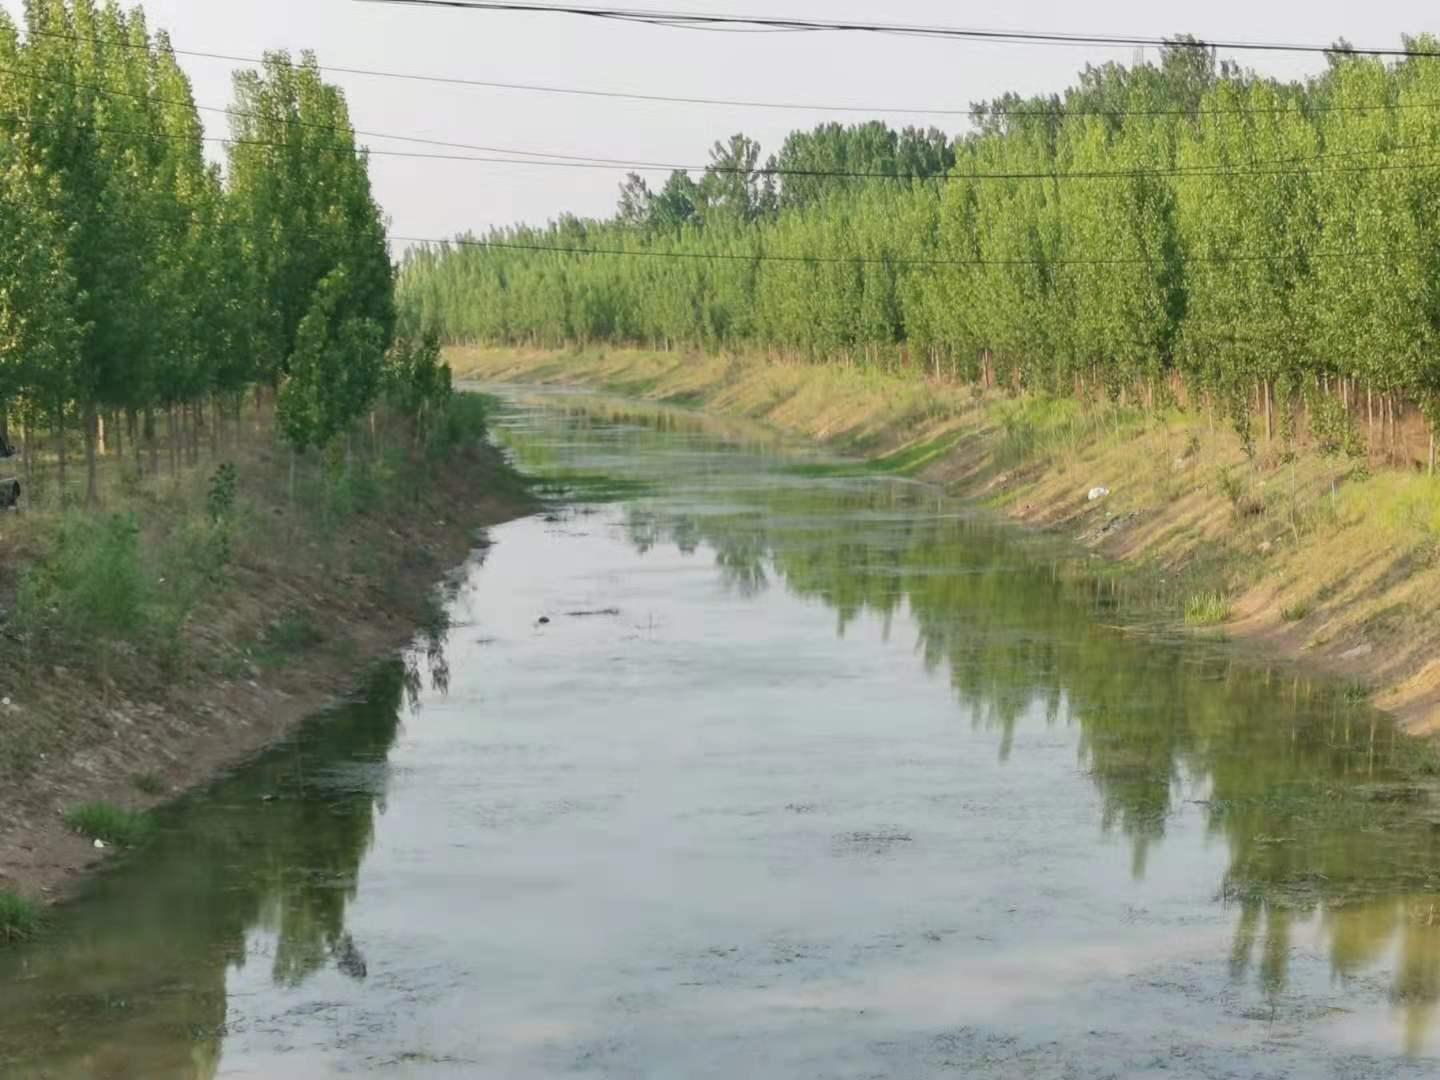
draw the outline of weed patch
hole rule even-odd
[[[124,809],[109,803],[96,802],[79,805],[66,812],[64,816],[65,824],[74,831],[87,838],[122,847],[135,847],[148,836],[151,826],[150,819],[143,813]]]
[[[31,902],[11,892],[0,890],[0,946],[22,942],[33,938],[40,929],[41,917],[38,908]]]
[[[1193,594],[1186,603],[1185,620],[1187,625],[1197,627],[1216,626],[1229,620],[1231,612],[1229,604],[1222,594],[1213,591]]]

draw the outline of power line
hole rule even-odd
[[[431,251],[451,246],[467,248],[509,250],[535,253],[738,262],[757,262],[799,265],[883,265],[897,268],[1000,267],[1155,266],[1158,260],[1153,257],[1056,258],[1052,259],[1018,258],[970,259],[818,254],[788,255],[763,253],[670,251],[654,249],[608,248],[476,239],[469,235],[440,238],[387,233],[385,240],[421,245]],[[1340,259],[1383,260],[1412,256],[1436,256],[1434,247],[1310,251],[1306,252],[1209,255],[1183,254],[1183,262],[1194,264],[1275,263],[1291,261]],[[188,224],[239,232],[266,231],[267,221],[200,221],[190,214]],[[332,239],[333,233],[314,229],[286,230],[287,238]],[[172,225],[187,223],[155,214],[136,214],[134,218]]]
[[[77,82],[0,66],[0,74],[7,74],[23,79],[88,90],[103,96],[135,100],[153,104],[166,104],[234,117],[277,121],[288,126],[327,131],[357,137],[384,139],[423,145],[534,157],[548,157],[588,161],[605,161],[612,164],[631,164],[625,160],[546,152],[454,142],[429,138],[357,129],[352,126],[319,123],[292,117],[269,117],[262,114],[234,108],[198,104],[188,99],[154,97],[144,92],[118,90],[97,84]]]
[[[493,0],[362,0],[399,6],[448,8],[480,11],[567,15],[682,28],[742,26],[816,32],[848,32],[929,37],[970,41],[1015,44],[1079,45],[1111,47],[1203,48],[1213,50],[1339,54],[1372,57],[1440,58],[1440,50],[1338,47],[1309,44],[1197,38],[1186,42],[1148,36],[989,29],[734,14],[615,8]]]
[[[1440,162],[1388,162],[1377,165],[1307,169],[1269,166],[1294,166],[1302,162],[1436,148],[1432,142],[1319,153],[1314,156],[1130,170],[1057,170],[986,172],[948,171],[927,176],[879,171],[763,167],[757,169],[584,156],[561,153],[474,146],[475,149],[529,156],[524,159],[321,145],[271,140],[197,135],[92,125],[90,130],[155,140],[187,141],[192,138],[205,143],[283,149],[295,147],[313,151],[420,160],[454,161],[493,164],[662,173],[694,172],[762,178],[868,179],[913,182],[930,182],[1048,180],[1109,180],[1160,177],[1217,177],[1275,176],[1404,170],[1440,167]],[[404,139],[410,138],[295,120],[299,126],[368,137]],[[17,114],[0,114],[0,118],[31,127],[76,127],[31,119]],[[64,83],[122,97],[149,100],[139,93],[113,91],[87,84]],[[466,147],[473,145],[415,138],[417,142]],[[190,105],[198,109],[226,110],[170,99],[170,103]],[[231,111],[233,115],[256,117],[254,113]],[[1,67],[0,71],[30,77]]]
[[[668,170],[697,171],[716,168],[712,166],[681,166],[630,159],[619,159],[561,152],[537,151],[457,142],[357,129],[352,126],[319,123],[292,117],[272,117],[231,107],[200,105],[188,99],[153,97],[146,92],[118,90],[98,84],[79,82],[0,66],[0,73],[27,80],[91,91],[100,95],[157,104],[166,104],[242,118],[274,120],[289,126],[333,132],[353,137],[376,138],[449,148],[540,158],[548,158],[623,166],[645,166]],[[1323,152],[1310,158],[1290,158],[1252,164],[1280,164],[1304,160],[1316,160],[1331,156],[1348,156],[1382,152],[1378,150]],[[864,173],[835,169],[830,175],[862,177],[895,176],[887,173]],[[1217,162],[1215,168],[1228,167]],[[1389,149],[1403,149],[1408,147],[1393,147]]]
[[[1151,258],[1043,259],[945,259],[889,257],[805,255],[770,255],[762,253],[690,252],[529,244],[506,241],[478,240],[462,236],[445,240],[391,234],[390,240],[442,247],[449,245],[478,248],[592,256],[610,256],[804,264],[871,264],[898,267],[956,267],[1021,266],[1045,267],[1068,266],[1154,266],[1157,260]],[[1203,256],[1185,255],[1184,261],[1192,263],[1246,263],[1317,259],[1387,259],[1399,256],[1434,254],[1433,249],[1395,249]]]
[[[645,162],[525,159],[320,145],[297,142],[195,135],[94,125],[89,130],[144,139],[167,141],[194,141],[231,146],[302,150],[360,156],[559,168],[644,172],[704,172],[751,177],[855,179],[931,182],[1048,180],[1052,181],[1144,179],[1149,178],[1241,178],[1259,176],[1293,176],[1400,171],[1440,168],[1440,160],[1316,168],[1257,168],[1252,165],[1292,166],[1298,161],[1324,159],[1274,159],[1243,167],[1215,164],[1132,170],[1057,170],[986,172],[951,171],[926,177],[886,172],[775,168],[745,169],[730,167]],[[77,126],[30,119],[18,114],[0,114],[0,119],[33,128]],[[1435,150],[1436,146],[1426,143],[1378,149],[1336,152],[1338,156],[1416,149]]]
[[[87,90],[101,95],[154,104],[166,104],[243,118],[272,120],[290,126],[342,134],[351,137],[376,138],[449,148],[585,163],[566,167],[639,169],[645,171],[717,172],[724,175],[743,175],[905,180],[1004,179],[1050,179],[1055,178],[1106,179],[1143,174],[1123,170],[1098,173],[1053,172],[988,174],[982,173],[921,176],[873,171],[781,168],[750,170],[709,165],[689,165],[463,143],[358,129],[352,126],[320,123],[293,117],[272,117],[231,107],[199,105],[190,99],[152,97],[146,92],[120,90],[0,66],[0,73],[23,79]],[[1236,165],[1247,166],[1285,165],[1341,157],[1365,156],[1416,149],[1436,149],[1432,142],[1350,150],[1325,151],[1306,156],[1233,163],[1208,163],[1175,167],[1161,175],[1184,175],[1234,169]],[[407,156],[435,160],[476,161],[495,164],[529,164],[497,158],[478,158],[456,155],[405,155],[398,151],[369,150],[383,156]],[[238,140],[206,136],[203,141],[247,145],[288,145],[261,140]],[[189,136],[106,129],[115,133],[149,137],[185,138]],[[356,152],[352,147],[333,148],[342,153]],[[535,164],[561,164],[538,160]],[[1142,172],[1151,176],[1157,169]]]
[[[1111,118],[1176,116],[1189,117],[1270,115],[1289,113],[1293,106],[1286,104],[1256,108],[1208,109],[1161,108],[1153,109],[1111,108],[1032,108],[1004,109],[988,105],[953,108],[884,105],[880,106],[769,101],[655,94],[474,79],[322,64],[315,65],[319,71],[354,76],[520,92],[672,104],[821,112],[874,114],[881,113],[982,118],[1004,117],[1017,118],[1035,117],[1100,116]],[[1302,114],[1390,111],[1440,108],[1440,101],[1363,104],[1305,104],[1299,107]],[[265,64],[265,58],[166,46],[175,55],[259,66]],[[32,29],[30,35],[87,43],[108,44],[129,49],[150,48],[127,39],[85,36]]]
[[[442,239],[386,232],[385,241],[422,245],[428,250],[454,247],[521,251],[533,253],[807,265],[882,265],[896,268],[1013,267],[1135,266],[1154,267],[1159,260],[1155,257],[1035,258],[975,258],[971,259],[821,254],[784,255],[761,252],[701,252],[582,246],[570,244],[540,244],[501,240],[480,240],[466,234]],[[1334,259],[1385,260],[1411,256],[1436,256],[1434,247],[1422,247],[1199,255],[1184,252],[1181,259],[1188,264],[1251,264]],[[194,213],[181,209],[180,219],[154,214],[135,214],[129,216],[170,226],[185,224],[238,232],[267,232],[270,220],[230,221],[197,218]],[[286,238],[330,239],[335,234],[317,229],[286,230]]]

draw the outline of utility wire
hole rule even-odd
[[[431,138],[365,130],[345,125],[327,124],[290,117],[275,117],[235,108],[198,104],[188,99],[154,97],[144,92],[118,90],[92,83],[83,83],[25,72],[12,68],[0,67],[0,74],[7,74],[23,79],[88,90],[100,95],[157,104],[173,105],[236,118],[266,120],[294,127],[325,131],[347,136],[392,140],[415,144],[539,158],[555,158],[617,165],[646,164],[641,162],[556,152],[540,151],[455,142]],[[216,136],[206,141],[229,141]]]
[[[1189,117],[1287,114],[1297,106],[1288,104],[1259,108],[1205,109],[1161,108],[1157,109],[1107,108],[997,108],[988,105],[953,108],[806,103],[653,94],[497,81],[319,64],[318,71],[374,78],[535,93],[672,104],[843,113],[884,113],[981,118],[1005,117],[1018,118],[1033,117],[1098,116],[1117,118],[1133,116],[1176,116]],[[1305,104],[1298,109],[1303,114],[1362,112],[1440,108],[1440,101],[1363,104]],[[107,44],[129,49],[151,48],[126,39],[85,36],[31,29],[29,35],[94,44]],[[178,55],[258,66],[265,64],[264,58],[168,47],[168,51]]]
[[[1314,168],[1295,168],[1299,162],[1321,160],[1331,156],[1355,156],[1414,150],[1440,150],[1434,143],[1400,144],[1394,147],[1333,152],[1309,158],[1278,159],[1229,164],[1215,163],[1147,169],[1106,170],[971,172],[954,170],[929,176],[872,171],[783,168],[746,169],[735,167],[605,159],[552,160],[418,152],[259,139],[212,136],[91,125],[90,130],[145,139],[171,141],[195,141],[230,146],[301,150],[358,156],[594,170],[667,173],[694,172],[761,178],[868,179],[908,182],[1124,180],[1150,178],[1240,178],[1258,176],[1301,176],[1340,173],[1365,173],[1440,168],[1440,160],[1385,162],[1379,164]],[[11,114],[0,114],[0,119],[33,128],[78,127]]]
[[[151,104],[173,105],[243,119],[264,119],[295,127],[326,131],[354,137],[375,138],[448,148],[536,157],[550,157],[574,160],[609,162],[615,164],[627,164],[623,160],[562,153],[556,153],[455,142],[423,137],[357,129],[352,126],[320,123],[292,117],[273,117],[242,109],[198,104],[189,99],[155,97],[143,92],[119,90],[97,84],[77,82],[0,66],[0,74],[7,74],[22,79],[87,90],[103,96],[141,101]]]
[[[1135,266],[1153,268],[1158,260],[1152,257],[1038,258],[976,258],[972,259],[818,254],[792,255],[727,252],[697,252],[581,246],[570,244],[541,244],[501,240],[479,240],[468,234],[445,238],[386,233],[385,240],[421,245],[421,250],[433,254],[451,247],[520,251],[529,253],[808,265],[882,265],[896,268],[1013,267]],[[1202,255],[1184,254],[1183,261],[1193,264],[1248,264],[1337,259],[1387,261],[1404,257],[1437,255],[1433,247]],[[270,222],[266,220],[243,221],[203,220],[187,214],[188,221],[152,214],[134,214],[134,219],[152,221],[168,226],[191,225],[247,233],[271,233]],[[285,231],[286,239],[333,239],[334,233],[311,229]]]
[[[680,166],[628,158],[600,157],[593,154],[573,154],[549,150],[526,150],[473,143],[462,143],[383,131],[365,131],[352,125],[328,124],[291,117],[271,117],[244,109],[214,105],[198,105],[191,98],[161,98],[139,91],[124,91],[88,82],[77,82],[0,66],[0,74],[30,81],[76,89],[87,89],[95,94],[158,105],[171,105],[251,120],[266,120],[309,130],[334,132],[347,137],[382,138],[400,142],[495,154],[511,154],[518,157],[554,158],[609,166],[644,167],[668,170],[695,171],[715,170],[716,166]],[[1267,166],[1325,160],[1332,157],[1355,157],[1401,150],[1426,150],[1440,147],[1440,143],[1402,143],[1385,147],[1356,150],[1327,150],[1301,157],[1274,158],[1243,163],[1207,163],[1181,167],[1187,170],[1224,169],[1239,164]],[[870,179],[924,180],[933,178],[871,171],[867,173],[851,170],[810,170],[804,176],[859,177]],[[776,176],[796,174],[795,170],[775,171]],[[747,173],[754,170],[734,168],[733,173]]]
[[[1132,266],[1154,268],[1158,260],[1154,257],[1036,258],[974,258],[970,259],[884,256],[811,254],[794,255],[730,252],[698,252],[530,243],[508,240],[479,240],[469,233],[447,238],[424,237],[386,232],[385,240],[421,245],[427,253],[443,252],[448,247],[521,251],[533,253],[740,262],[761,262],[798,265],[882,265],[896,268],[1005,267]],[[1249,264],[1338,259],[1385,261],[1414,256],[1436,258],[1435,247],[1397,248],[1353,249],[1209,255],[1182,254],[1183,261],[1192,264]],[[206,220],[182,209],[179,217],[139,213],[128,216],[136,220],[152,221],[168,226],[185,225],[221,229],[234,232],[273,234],[273,221],[264,217],[249,221]],[[334,239],[334,233],[312,228],[284,231],[285,239]]]
[[[873,264],[897,267],[954,267],[1021,266],[1044,267],[1069,266],[1154,266],[1157,260],[1150,258],[1040,259],[958,259],[809,255],[771,255],[762,253],[692,252],[531,244],[507,241],[479,240],[463,236],[445,240],[391,234],[392,240],[438,247],[452,246],[589,256],[608,256],[806,264]],[[1429,248],[1201,256],[1185,255],[1184,261],[1192,263],[1246,263],[1317,259],[1389,259],[1401,256],[1436,254]]]
[[[362,0],[398,6],[448,8],[481,11],[568,15],[687,28],[742,26],[810,31],[913,35],[949,39],[1014,44],[1075,45],[1122,47],[1194,48],[1376,57],[1440,58],[1440,50],[1322,46],[1310,44],[1198,38],[1190,42],[1149,36],[1007,30],[751,15],[620,8],[491,0]]]
[[[562,152],[540,151],[466,143],[358,129],[352,126],[320,123],[293,117],[274,117],[235,108],[196,104],[192,99],[153,97],[146,92],[119,90],[98,84],[73,81],[0,66],[0,73],[26,80],[90,91],[100,95],[155,104],[171,105],[240,118],[268,120],[289,126],[330,132],[353,138],[362,137],[531,158],[550,158],[596,165],[635,167],[647,169],[691,172],[717,170],[716,166],[681,165]],[[1226,169],[1236,165],[1280,165],[1342,157],[1364,156],[1402,150],[1437,148],[1435,143],[1397,144],[1390,147],[1327,151],[1305,156],[1234,163],[1207,163],[1181,167],[1185,170]],[[847,170],[774,170],[763,175],[794,175],[865,178],[916,179],[946,178]],[[731,169],[731,173],[747,175],[754,170]],[[495,163],[495,159],[477,159]]]

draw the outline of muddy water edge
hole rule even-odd
[[[448,617],[347,704],[317,717],[262,759],[163,811],[152,841],[58,911],[44,941],[0,954],[0,1074],[9,1077],[1014,1077],[1426,1077],[1440,1064],[1440,815],[1433,750],[1333,684],[1239,662],[1222,644],[1144,634],[1149,598],[1067,548],[1016,532],[922,484],[854,474],[839,463],[671,411],[613,409],[591,398],[515,392],[502,428],[519,464],[568,496],[567,509],[499,526],[449,587]]]

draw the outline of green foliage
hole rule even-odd
[[[454,395],[451,369],[441,358],[440,340],[434,332],[426,332],[419,341],[408,338],[398,339],[387,356],[383,382],[386,402],[399,414],[410,419],[414,426],[416,443],[426,445],[436,433],[437,424],[442,430],[449,422]],[[477,396],[472,396],[472,402],[461,409],[481,410],[479,434],[483,435],[483,404]]]
[[[400,270],[401,324],[410,336],[431,330],[447,341],[556,346],[602,342],[755,349],[850,365],[909,365],[918,373],[976,381],[990,389],[1162,410],[1177,401],[1203,401],[1233,424],[1249,457],[1260,454],[1261,432],[1292,447],[1303,402],[1323,443],[1356,458],[1365,448],[1337,391],[1300,388],[1357,384],[1426,410],[1432,426],[1440,422],[1440,306],[1440,175],[1405,152],[1440,141],[1440,112],[1424,106],[1440,97],[1440,66],[1419,55],[1395,63],[1336,53],[1328,71],[1307,82],[1285,82],[1218,63],[1212,51],[1180,38],[1151,63],[1090,68],[1063,95],[1025,100],[1011,94],[983,111],[976,130],[948,142],[937,133],[830,124],[788,136],[769,171],[756,169],[760,151],[741,136],[715,148],[715,167],[698,184],[680,173],[658,194],[634,176],[624,186],[614,220],[559,219],[544,228],[519,226],[469,238],[499,242],[414,249]],[[1032,429],[1020,418],[1008,428],[1009,458],[1028,459]]]
[[[161,543],[147,543],[142,537],[136,518],[128,514],[94,516],[73,510],[60,520],[44,558],[27,568],[20,581],[14,624],[29,647],[60,648],[105,665],[111,652],[121,647],[145,651],[170,664],[179,662],[185,623],[200,600],[222,580],[230,561],[235,510],[218,520],[196,514],[180,522]]]
[[[47,559],[29,569],[21,581],[17,610],[19,624],[31,632],[60,631],[73,640],[116,641],[134,634],[145,622],[150,586],[142,556],[138,525],[131,515],[111,515],[96,519],[71,514],[63,520]]]
[[[1343,454],[1351,458],[1362,458],[1365,453],[1365,446],[1348,411],[1344,407],[1341,401],[1332,395],[1313,389],[1306,396],[1311,430],[1322,453],[1329,455]]]
[[[41,917],[38,909],[34,904],[12,892],[0,889],[0,946],[19,943],[33,938],[39,931],[41,924]]]
[[[141,812],[127,810],[105,802],[93,802],[79,805],[65,812],[64,819],[66,826],[86,838],[121,847],[136,847],[147,838],[153,826],[150,817]]]
[[[1230,503],[1234,512],[1238,516],[1242,515],[1247,498],[1247,488],[1242,478],[1229,468],[1223,466],[1217,469],[1217,486],[1219,491]]]
[[[344,97],[322,80],[314,56],[268,55],[263,71],[238,74],[229,167],[225,173],[205,159],[203,125],[167,35],[149,30],[143,11],[90,0],[37,0],[24,6],[24,41],[8,14],[0,14],[0,110],[15,121],[0,132],[0,413],[50,437],[60,454],[59,505],[74,499],[64,478],[71,431],[79,426],[87,458],[86,504],[97,500],[95,457],[99,418],[105,412],[191,414],[201,402],[232,398],[254,383],[297,383],[285,396],[287,429],[299,448],[323,444],[367,409],[378,392],[380,365],[394,327],[393,276],[381,215],[370,191],[367,159],[355,146]]]
[[[212,478],[206,497],[206,508],[211,521],[217,525],[227,521],[232,517],[235,511],[238,492],[238,474],[234,464],[222,463],[216,470]]]
[[[441,455],[461,446],[480,442],[486,438],[492,402],[481,395],[463,393],[452,395],[446,400],[438,422],[430,433],[429,446],[432,454]]]
[[[1195,627],[1206,627],[1218,625],[1229,620],[1231,612],[1228,602],[1221,593],[1212,591],[1194,594],[1187,601],[1185,611],[1185,624]]]

